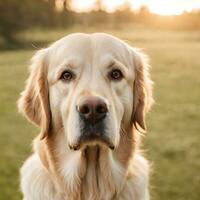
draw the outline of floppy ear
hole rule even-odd
[[[45,57],[47,53],[46,49],[37,52],[35,56],[32,59],[32,63],[30,67],[30,73],[25,89],[21,94],[21,96],[18,102],[18,107],[19,111],[25,115],[27,119],[37,125],[41,128],[40,138],[42,139],[48,136],[50,125],[51,118],[48,93],[47,72],[47,65]]]
[[[137,50],[133,50],[134,52],[134,60],[135,78],[133,91],[134,93],[133,112],[132,115],[132,121],[134,125],[137,130],[145,132],[146,131],[145,118],[146,113],[147,113],[151,106],[153,102],[152,91],[152,82],[149,75],[149,66],[147,56]]]

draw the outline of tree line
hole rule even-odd
[[[0,0],[0,37],[7,42],[15,40],[16,33],[23,30],[30,28],[37,27],[49,28],[66,27],[76,24],[81,24],[92,25],[100,23],[104,23],[116,25],[122,23],[135,23],[144,24],[149,27],[172,29],[183,29],[187,30],[200,29],[200,11],[194,11],[190,13],[185,12],[181,15],[177,16],[159,16],[150,12],[147,7],[142,6],[138,12],[133,12],[129,4],[125,4],[118,9],[113,13],[108,13],[103,9],[101,5],[101,1],[97,0],[95,9],[90,12],[86,13],[77,13],[70,8],[70,1],[65,0],[61,1],[62,5],[61,4],[62,9],[57,9],[56,4],[56,0]]]

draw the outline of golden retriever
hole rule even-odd
[[[40,127],[40,133],[34,141],[34,153],[26,160],[21,169],[21,189],[25,200],[149,200],[148,183],[148,162],[139,151],[139,132],[145,131],[145,115],[152,103],[152,82],[149,77],[149,66],[145,55],[136,49],[117,38],[107,34],[101,33],[86,34],[76,33],[67,36],[57,41],[48,48],[38,51],[32,60],[29,77],[25,89],[22,93],[18,103],[19,110],[32,122]]]

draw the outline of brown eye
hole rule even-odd
[[[124,77],[123,76],[122,72],[118,69],[115,69],[111,71],[109,75],[109,78],[113,80],[117,80],[115,81],[120,80]]]
[[[64,71],[61,76],[60,79],[64,81],[69,81],[73,79],[74,75],[72,72],[68,71]]]

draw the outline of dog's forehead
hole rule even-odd
[[[63,56],[72,55],[76,55],[80,57],[99,56],[106,55],[104,54],[109,54],[121,56],[126,53],[127,47],[125,43],[119,39],[108,34],[102,33],[85,34],[83,33],[74,33],[76,34],[71,34],[61,39],[54,43],[51,47],[54,53],[54,55],[59,55],[59,58],[62,54]]]

